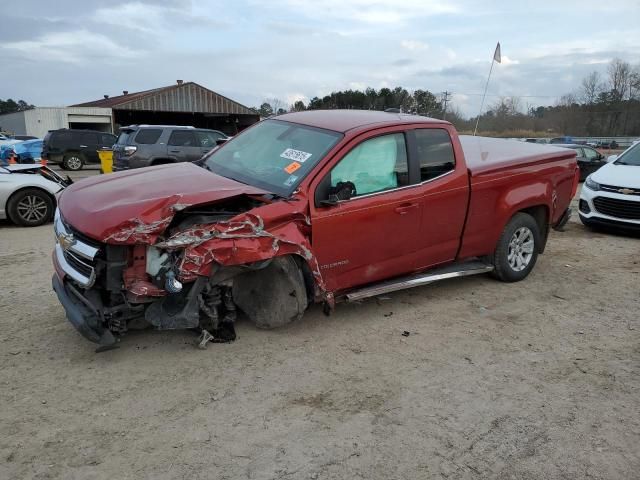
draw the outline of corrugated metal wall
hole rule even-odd
[[[256,115],[251,110],[227,98],[193,84],[188,83],[182,86],[163,91],[126,103],[121,104],[114,108],[121,110],[133,110],[179,112],[189,112],[219,114],[241,114]]]
[[[10,133],[21,135],[26,135],[25,116],[25,112],[15,112],[17,113],[5,114],[0,116],[0,130]]]
[[[108,125],[107,129],[111,131],[111,109],[107,108],[83,107],[38,107],[31,110],[0,116],[0,127],[5,130],[18,135],[31,135],[43,138],[49,130],[54,130],[62,128],[69,128],[69,122],[79,122],[93,124],[104,124]]]

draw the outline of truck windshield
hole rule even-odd
[[[326,154],[344,135],[336,132],[277,120],[265,120],[226,143],[212,153],[205,161],[206,168],[220,175],[284,196],[289,196],[301,181]]]
[[[627,151],[617,159],[614,163],[619,165],[623,165],[640,166],[640,144],[637,144]]]

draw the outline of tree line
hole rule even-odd
[[[619,59],[613,59],[608,66],[606,76],[594,71],[582,80],[575,90],[562,96],[552,105],[529,106],[524,109],[521,97],[502,97],[488,106],[479,118],[479,131],[506,136],[545,136],[552,134],[583,136],[640,136],[640,65],[633,66]],[[430,91],[419,89],[411,92],[402,87],[376,89],[336,91],[321,98],[315,97],[307,102],[297,101],[290,106],[276,98],[265,100],[260,107],[255,109],[262,117],[294,111],[322,109],[354,109],[381,110],[396,108],[404,112],[449,120],[461,131],[470,131],[474,129],[477,117],[465,118],[454,104],[445,109],[445,103]]]
[[[0,99],[0,114],[14,113],[31,109],[35,108],[35,106],[30,104],[23,100],[14,101],[14,100],[10,98],[6,100]]]

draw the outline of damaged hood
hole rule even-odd
[[[241,195],[261,195],[269,192],[215,174],[191,163],[178,163],[134,170],[85,179],[68,187],[60,197],[59,208],[64,220],[75,229],[98,241],[124,244],[153,242],[157,236],[166,229],[176,212],[190,206],[211,203]]]

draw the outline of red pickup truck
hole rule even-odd
[[[72,324],[88,339],[109,349],[128,329],[147,324],[160,329],[201,328],[202,343],[235,339],[236,306],[259,327],[278,327],[300,317],[312,302],[322,302],[328,314],[338,301],[350,301],[457,276],[488,273],[505,282],[521,281],[529,274],[546,245],[550,227],[560,227],[570,218],[568,206],[577,189],[579,171],[574,150],[499,139],[459,136],[452,125],[444,121],[397,113],[337,110],[290,113],[260,122],[195,163],[171,164],[92,178],[73,184],[62,193],[56,214],[53,286]]]

